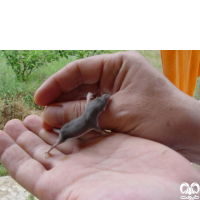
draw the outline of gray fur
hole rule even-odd
[[[86,133],[91,130],[95,130],[104,134],[104,132],[99,126],[98,121],[98,117],[105,109],[110,97],[110,94],[105,94],[100,97],[96,98],[89,103],[89,101],[91,97],[91,93],[88,93],[87,98],[87,102],[86,106],[85,111],[81,116],[65,124],[60,130],[55,128],[54,131],[58,133],[59,133],[59,138],[57,142],[52,146],[46,154],[48,155],[53,148],[67,140],[80,137]]]

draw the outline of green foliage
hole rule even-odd
[[[28,198],[25,199],[27,200],[34,200],[34,198],[35,200],[34,195],[30,194],[28,197]]]
[[[100,54],[110,51],[110,50],[105,51],[107,50],[59,50],[58,52],[62,58],[63,57],[67,58],[70,56],[74,56],[78,59],[87,57]],[[67,54],[67,57],[66,56]]]
[[[3,176],[4,176],[8,175],[8,173],[1,163],[0,164],[0,177]]]
[[[31,109],[41,109],[41,107],[35,104],[34,99],[34,93],[46,79],[61,69],[70,62],[82,57],[83,56],[88,56],[101,53],[100,52],[100,51],[68,51],[63,50],[65,51],[58,51],[56,52],[60,54],[59,60],[57,59],[40,67],[36,68],[31,73],[27,79],[26,81],[19,81],[19,78],[17,78],[16,74],[12,67],[5,56],[5,53],[3,57],[0,57],[0,94],[1,94],[0,98],[7,99],[12,99],[16,97],[20,98],[21,97],[22,98],[22,102]],[[10,55],[11,53],[8,51],[3,51]]]
[[[7,64],[11,66],[17,78],[17,80],[26,82],[33,71],[38,68],[54,61],[59,61],[60,58],[64,58],[68,59],[69,56],[73,56],[77,59],[84,58],[86,57],[104,53],[108,52],[110,51],[96,50],[37,50],[39,51],[33,50],[2,50],[1,53],[7,60]]]
[[[7,64],[11,66],[14,71],[15,75],[16,73],[17,80],[22,81],[27,81],[28,77],[30,76],[34,69],[41,67],[41,66],[56,60],[58,61],[60,57],[64,57],[68,58],[67,51],[47,50],[42,50],[38,51],[34,50],[4,50],[3,49],[2,54],[7,60]]]
[[[70,54],[76,57],[77,59],[81,59],[87,57],[95,55],[98,55],[104,53],[109,52],[109,49],[108,51],[104,50],[76,50],[69,52],[72,53]]]
[[[37,105],[34,101],[34,96],[31,92],[30,94],[23,94],[23,98],[25,105],[29,107],[29,108],[40,109],[41,107]]]

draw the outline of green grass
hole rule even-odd
[[[198,77],[197,80],[196,88],[194,94],[194,96],[193,97],[198,100],[200,100],[200,77]]]
[[[31,75],[29,79],[29,82],[33,83],[36,88],[36,89],[49,77],[54,74],[61,69],[66,65],[71,62],[75,60],[75,59],[76,58],[72,57],[68,59],[64,58],[62,58],[58,61],[55,61],[51,63],[46,66],[43,66],[35,70]]]
[[[25,199],[27,200],[34,200],[34,195],[30,194],[28,197],[28,198]]]
[[[8,174],[8,173],[2,164],[0,162],[0,177],[3,176],[9,175]]]
[[[151,64],[152,65],[160,71],[162,72],[162,65],[161,61],[160,52],[159,50],[138,50],[138,52],[144,56]]]
[[[51,63],[46,66],[45,65],[40,67],[39,69],[35,69],[31,75],[26,83],[18,81],[11,67],[6,64],[6,60],[4,58],[0,57],[0,95],[1,93],[0,99],[2,98],[7,99],[12,98],[17,96],[21,96],[24,103],[25,104],[31,108],[37,108],[36,104],[34,104],[34,100],[33,97],[35,92],[44,81],[53,74],[60,70],[62,68],[67,64],[72,61],[76,59],[72,57],[68,59],[62,58],[58,61],[55,61]]]

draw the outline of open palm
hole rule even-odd
[[[200,182],[199,173],[184,157],[172,150],[158,143],[152,141],[118,133],[108,136],[103,136],[99,138],[88,141],[81,141],[77,139],[65,142],[52,151],[53,156],[46,158],[44,152],[49,149],[49,144],[51,145],[57,140],[58,136],[52,132],[46,132],[42,127],[42,120],[37,116],[28,116],[23,123],[18,120],[12,120],[6,124],[5,130],[7,133],[0,131],[0,151],[1,161],[11,175],[18,182],[41,200],[68,200],[75,199],[79,200],[98,199],[107,200],[112,199],[119,200],[123,199],[130,200],[136,199],[143,200],[160,199],[164,200],[180,198],[180,184],[183,182]]]

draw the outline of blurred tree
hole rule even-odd
[[[74,56],[78,59],[84,58],[86,57],[104,53],[108,53],[110,51],[98,50],[2,50],[1,53],[4,57],[6,57],[8,65],[10,65],[14,71],[17,77],[17,80],[22,81],[27,81],[28,78],[33,71],[35,69],[41,67],[41,66],[56,60],[57,61],[62,57],[64,57],[68,59],[69,56]]]

